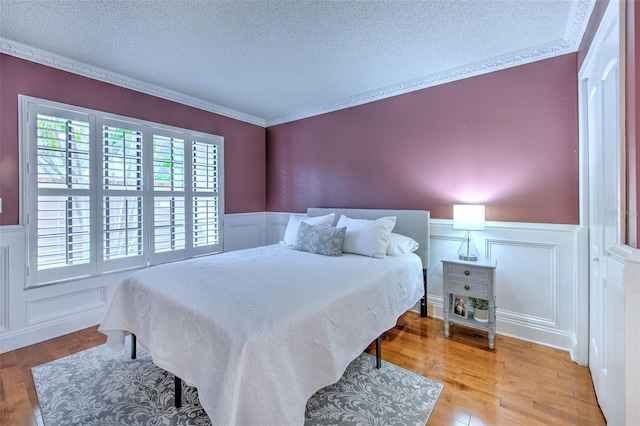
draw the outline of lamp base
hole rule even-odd
[[[472,255],[468,256],[460,254],[459,257],[459,259],[467,261],[477,261],[478,259],[479,258],[475,255]]]
[[[479,253],[470,232],[468,230],[463,240],[457,253],[459,255],[459,259],[467,261],[477,261],[478,259]]]

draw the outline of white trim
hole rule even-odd
[[[578,49],[589,23],[590,18],[596,3],[595,1],[589,1],[572,1],[571,8],[569,15],[572,19],[567,21],[564,38],[570,44],[574,46]]]
[[[580,262],[577,252],[578,240],[585,230],[575,225],[521,223],[489,222],[485,231],[474,233],[480,250],[498,257],[497,282],[498,292],[509,296],[498,300],[497,330],[500,334],[568,351],[573,359],[580,363],[576,322],[572,313],[557,309],[560,302],[571,298],[582,284],[581,277],[574,273]],[[97,324],[102,320],[106,307],[100,305],[105,290],[107,305],[119,283],[130,271],[40,288],[24,289],[25,271],[19,266],[23,264],[26,228],[20,226],[0,226],[0,245],[9,247],[10,264],[9,277],[9,300],[2,303],[9,304],[9,327],[0,331],[1,351],[11,350]],[[253,212],[224,215],[225,251],[235,250],[276,243],[282,239],[290,213],[280,212]],[[460,232],[452,229],[451,220],[435,219],[431,221],[431,255],[428,282],[428,303],[433,304],[435,317],[442,318],[442,270],[440,258],[455,251],[464,235]],[[529,309],[527,297],[517,296],[520,288],[534,285],[555,308]],[[82,309],[69,305],[69,313],[58,310],[64,300],[79,300]],[[540,272],[534,277],[520,277],[521,264]],[[29,309],[40,303],[38,315],[28,314]]]
[[[637,311],[640,304],[640,248],[634,249],[628,246],[624,246],[629,254],[625,259],[624,283],[625,289],[625,371],[626,415],[625,413],[627,423],[633,422],[640,418],[640,405],[636,402],[640,400],[640,363],[637,362],[637,357],[640,352],[640,334],[637,327],[632,325],[637,323]]]
[[[576,330],[573,345],[573,360],[580,365],[588,365],[589,355],[589,309],[584,307],[589,307],[589,251],[588,242],[589,234],[588,229],[582,226],[577,233],[574,246],[575,258],[575,262],[573,265],[575,278],[573,291],[575,295],[575,313],[574,322],[576,325]]]
[[[502,229],[540,231],[569,232],[578,232],[581,228],[579,225],[569,224],[537,223],[523,222],[485,221],[485,229]],[[431,219],[431,223],[435,225],[452,226],[453,224],[453,220],[447,219]]]
[[[603,168],[614,173],[615,187],[605,189],[609,193],[615,193],[615,201],[607,200],[610,211],[618,211],[615,240],[619,243],[625,234],[625,222],[618,213],[625,211],[625,141],[624,44],[625,36],[624,1],[612,0],[608,5],[578,73],[578,81],[580,221],[586,232],[579,237],[577,251],[583,263],[578,272],[585,274],[587,286],[577,288],[576,303],[590,308],[577,311],[587,320],[578,331],[578,337],[587,344],[578,346],[587,353],[581,353],[582,358],[587,359],[593,376],[594,388],[604,415],[611,424],[624,423],[625,407],[628,414],[631,405],[636,405],[637,394],[632,399],[625,389],[630,381],[637,381],[639,377],[628,374],[628,367],[632,362],[624,348],[631,324],[628,312],[630,304],[625,286],[623,249],[616,245],[611,247],[605,236],[602,249],[606,250],[607,258],[600,261],[603,266],[601,274],[606,283],[606,295],[603,300],[590,300],[592,249],[589,235],[591,223],[590,214],[592,190],[589,186],[591,179],[589,151],[589,134],[592,125],[596,127],[596,132],[602,131],[600,122],[589,123],[589,79],[593,79],[591,87],[602,87],[602,71],[596,71],[602,64],[602,53],[612,46],[610,36],[614,34],[618,47],[615,65],[617,69],[618,101],[617,134],[614,140],[606,141],[616,143],[616,165],[605,164]],[[604,312],[591,330],[583,328],[595,318],[590,313],[600,303]],[[601,326],[607,338],[598,338],[593,329]],[[593,359],[589,359],[593,354],[594,341],[600,345],[599,354]],[[626,417],[626,423],[636,421],[637,417]],[[596,229],[606,224],[601,222],[595,224]],[[632,309],[636,312],[637,303]],[[603,114],[598,111],[595,115]]]
[[[579,255],[576,273],[584,277],[585,286],[579,286],[576,290],[576,303],[580,306],[589,306],[589,269],[590,261],[589,238],[589,157],[588,134],[588,111],[586,107],[589,98],[587,83],[587,77],[595,65],[594,57],[597,49],[593,47],[602,45],[608,33],[604,29],[613,26],[615,20],[619,20],[619,11],[620,1],[614,0],[609,3],[596,33],[586,54],[578,73],[578,86],[579,166],[580,224],[584,229],[577,241],[577,251]],[[577,311],[576,323],[580,325],[577,334],[577,362],[584,365],[588,364],[589,354],[589,309]],[[621,101],[623,105],[619,113],[624,115],[624,97]],[[623,170],[619,170],[618,182],[624,182],[620,174]],[[624,127],[619,135],[625,135]],[[624,167],[624,161],[618,163]],[[620,79],[622,84],[625,79]],[[624,72],[623,66],[620,72]],[[616,188],[617,192],[621,188]],[[624,126],[624,122],[620,124]]]
[[[623,308],[613,315],[615,320],[610,329],[614,331],[613,336],[607,336],[612,341],[611,348],[604,349],[623,352],[623,355],[616,353],[616,365],[612,365],[609,372],[609,379],[613,382],[606,390],[617,389],[616,396],[611,404],[609,413],[605,413],[610,424],[633,424],[640,416],[640,406],[637,402],[640,398],[640,365],[637,361],[637,356],[640,351],[640,336],[637,325],[637,311],[640,304],[640,249],[621,244],[617,244],[608,250],[609,264],[609,285],[618,288],[619,301]],[[619,313],[624,311],[623,316]]]
[[[4,246],[0,244],[0,332],[4,331],[9,329],[9,293],[10,279],[9,275],[10,269],[10,250],[8,246]]]
[[[586,106],[588,102],[588,90],[584,74],[585,59],[578,74],[578,113],[579,147],[578,151],[579,171],[579,224],[586,230],[578,236],[576,249],[578,256],[577,272],[583,276],[585,285],[577,286],[575,290],[576,296],[576,305],[589,307],[589,266],[590,262],[589,253],[589,234],[588,230],[589,220],[589,172],[588,126]],[[588,365],[589,357],[589,308],[576,311],[576,323],[578,327],[576,334],[576,354],[577,362],[582,365]],[[590,56],[588,51],[586,56]]]

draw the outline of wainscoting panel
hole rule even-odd
[[[121,280],[127,273],[110,274],[99,277],[28,289],[26,287],[26,229],[21,226],[0,226],[0,294],[2,298],[0,302],[0,319],[3,323],[0,333],[0,353],[23,347],[98,324],[104,316],[110,299]]]
[[[97,277],[30,289],[25,289],[26,275],[26,229],[22,226],[0,226],[0,353],[5,352],[99,324],[105,315],[108,305],[121,281],[131,271],[109,274]],[[263,245],[265,240],[265,212],[225,215],[224,222],[224,246],[227,251],[248,248]]]
[[[640,305],[640,248],[631,249],[627,246],[629,254],[624,260],[624,273],[623,271],[625,293],[624,298],[625,307],[624,320],[624,330],[625,370],[624,374],[625,378],[626,407],[625,418],[628,425],[640,418],[640,404],[636,403],[640,400],[640,364],[638,361],[638,355],[640,352],[640,333],[638,329],[638,308]]]
[[[266,220],[266,238],[267,236],[266,244],[272,244],[279,243],[284,237],[284,233],[286,229],[288,222],[290,214],[288,213],[267,213]]]
[[[486,240],[487,257],[504,260],[500,264],[499,275],[501,282],[513,284],[509,286],[504,285],[498,286],[496,291],[501,313],[505,319],[509,318],[513,320],[525,318],[530,322],[536,322],[540,325],[558,327],[558,304],[559,300],[558,281],[558,244],[545,244],[515,241],[497,240]]]
[[[607,421],[611,424],[635,424],[640,416],[640,405],[636,402],[640,401],[640,366],[637,360],[640,349],[640,333],[638,329],[638,307],[640,303],[640,249],[635,249],[629,246],[617,244],[608,250],[607,263],[607,284],[611,291],[607,295],[612,299],[603,298],[603,307],[606,311],[604,328],[606,335],[606,346],[602,350],[606,351],[602,361],[607,372],[607,378],[599,390],[606,395],[616,395],[608,403]]]
[[[10,263],[9,256],[9,246],[0,246],[0,332],[8,330],[9,326],[9,267]]]
[[[107,305],[107,291],[105,286],[93,288],[46,297],[31,300],[27,300],[27,325],[32,325],[48,321],[52,321],[66,318],[71,315],[106,307]]]
[[[588,326],[587,306],[578,306],[576,294],[579,288],[587,286],[586,275],[580,271],[577,253],[577,239],[581,230],[578,226],[538,224],[487,222],[485,230],[471,232],[482,257],[497,259],[496,281],[497,333],[566,350],[574,356],[577,346],[588,343],[577,338],[579,328]],[[442,268],[440,260],[446,256],[456,253],[464,236],[464,231],[453,230],[451,220],[433,219],[431,229],[431,254],[428,287],[428,303],[434,304],[434,316],[442,319]]]
[[[265,214],[262,212],[258,213],[252,213],[230,214],[225,215],[224,220],[224,251],[226,252],[256,247],[265,245]]]
[[[497,333],[566,350],[574,357],[577,347],[588,342],[579,338],[579,330],[588,326],[588,306],[579,306],[577,292],[587,289],[587,278],[582,269],[578,254],[578,238],[582,230],[579,226],[567,225],[488,222],[485,231],[477,231],[472,233],[481,255],[499,261],[496,272],[497,292]],[[464,231],[453,230],[451,220],[431,219],[431,249],[428,276],[428,303],[434,304],[434,317],[442,318],[443,299],[442,294],[442,258],[456,253],[464,237]],[[268,243],[274,243],[282,239],[289,213],[267,213]]]
[[[25,317],[20,309],[21,305],[20,301],[24,300],[25,295],[23,290],[25,279],[25,252],[24,248],[25,229],[21,226],[4,226],[0,228],[0,297],[2,297],[0,304],[0,316],[2,323],[2,328],[0,328],[0,337],[14,328],[23,326],[25,322]],[[0,338],[0,350],[4,351],[4,346]]]
[[[497,279],[497,333],[564,349],[573,354],[576,347],[588,344],[579,339],[577,330],[587,326],[587,306],[578,306],[578,294],[587,285],[578,257],[578,237],[581,232],[578,226],[488,222],[486,230],[472,233],[482,254],[498,260]],[[118,273],[95,278],[40,288],[25,290],[25,232],[22,226],[0,227],[0,350],[4,352],[100,323],[118,285],[127,273]],[[236,250],[277,243],[282,239],[290,213],[270,212],[224,215],[224,251]],[[432,220],[431,253],[428,276],[428,302],[434,304],[434,316],[442,318],[442,258],[456,253],[464,235],[461,231],[453,230],[451,220]]]

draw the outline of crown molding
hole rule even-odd
[[[154,85],[95,67],[58,55],[48,52],[4,38],[0,37],[0,53],[2,53],[72,73],[132,90],[189,106],[237,120],[264,127],[266,123],[263,118],[257,117],[219,105],[186,95]]]
[[[572,2],[570,17],[566,26],[564,38],[550,43],[492,58],[479,62],[421,77],[357,95],[288,115],[267,119],[254,116],[209,102],[101,69],[0,37],[0,52],[62,70],[193,107],[234,119],[263,127],[268,127],[352,107],[403,94],[455,81],[559,56],[577,51],[595,4],[595,0],[578,0]]]
[[[595,4],[595,0],[579,0],[572,2],[570,17],[566,25],[564,38],[546,44],[481,61],[476,63],[432,74],[347,98],[313,108],[305,111],[266,120],[266,127],[273,126],[364,104],[387,98],[455,81],[559,56],[577,51]]]
[[[407,81],[380,89],[360,94],[356,96],[344,98],[338,101],[320,106],[306,111],[266,120],[266,126],[269,127],[356,106],[415,91],[447,83],[530,63],[562,55],[574,51],[570,45],[563,43],[553,43],[471,64]]]
[[[579,49],[582,39],[588,25],[592,13],[596,3],[596,0],[580,0],[571,2],[570,18],[567,22],[564,39],[572,46],[577,50]]]

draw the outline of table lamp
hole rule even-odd
[[[458,255],[461,260],[474,261],[478,260],[478,251],[471,235],[472,230],[485,230],[485,205],[453,205],[453,229],[467,230],[466,235],[458,251]]]

